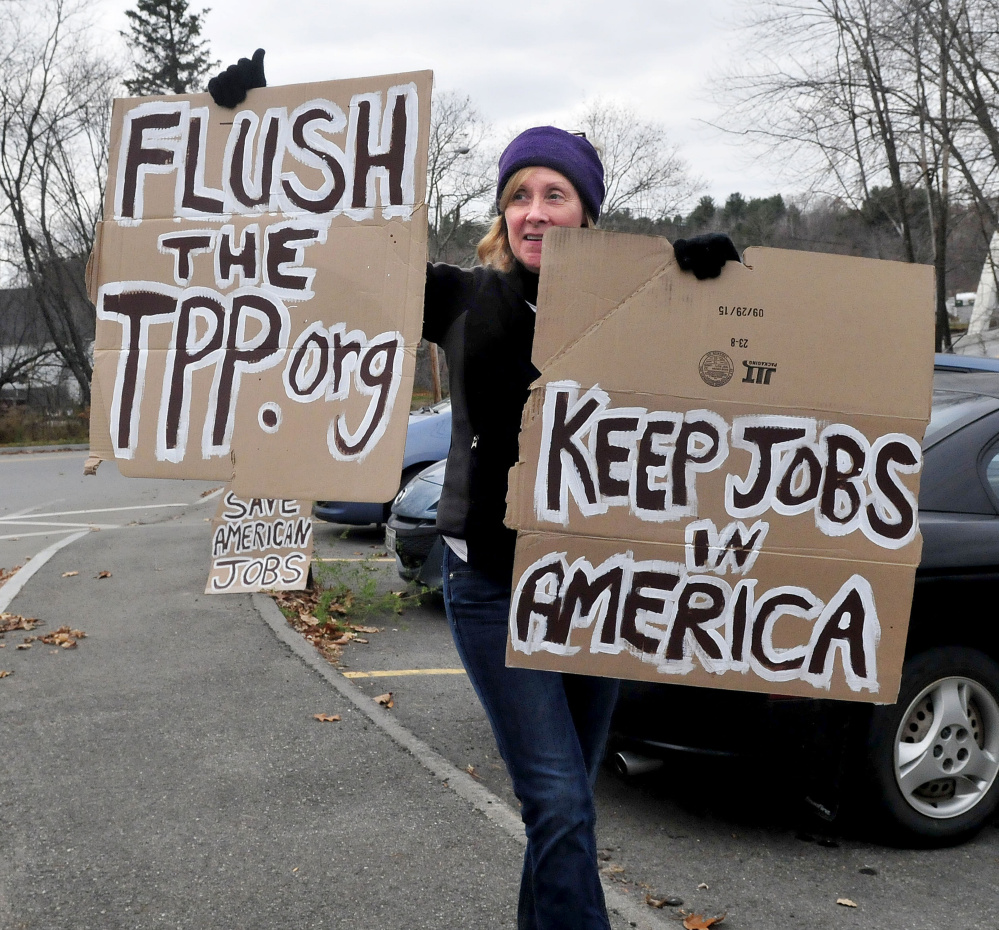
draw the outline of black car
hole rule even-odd
[[[804,733],[804,758],[828,777],[830,767],[846,759],[859,796],[901,838],[927,843],[948,843],[967,838],[988,821],[999,805],[999,370],[936,370],[932,414],[925,438],[919,504],[923,549],[917,572],[901,687],[896,704],[877,706],[707,690],[672,684],[625,682],[611,734],[615,764],[623,772],[642,768],[649,758],[668,758],[679,749],[717,755],[759,751],[767,733]],[[814,774],[803,772],[804,788]]]
[[[832,810],[839,800],[840,766],[860,786],[859,799],[875,809],[884,823],[903,838],[924,843],[956,842],[971,835],[994,815],[999,798],[999,361],[937,356],[931,420],[923,442],[924,461],[918,506],[924,549],[917,573],[901,688],[896,704],[880,706],[827,700],[790,698],[647,682],[625,682],[612,730],[610,755],[618,769],[631,773],[683,751],[715,756],[756,753],[776,740],[796,740],[812,773],[802,771],[803,786],[821,809]],[[421,473],[397,498],[387,527],[401,575],[439,585],[442,544],[434,526],[444,462]]]
[[[443,540],[436,528],[436,514],[443,484],[446,460],[441,460],[423,469],[402,488],[392,504],[390,514],[386,524],[386,549],[395,555],[398,573],[406,580],[416,582],[433,591],[442,587]]]
[[[429,465],[446,456],[450,444],[451,426],[451,402],[449,398],[430,406],[426,406],[410,414],[399,489],[404,488],[413,476]],[[380,524],[388,519],[391,502],[318,501],[313,505],[313,517],[324,521],[352,525]]]

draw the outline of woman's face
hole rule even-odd
[[[572,183],[561,173],[545,167],[535,167],[528,170],[504,211],[510,247],[516,259],[533,272],[540,272],[542,237],[547,229],[557,226],[581,227],[584,221],[584,207]]]

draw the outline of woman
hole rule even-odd
[[[591,227],[598,218],[604,195],[603,168],[596,150],[584,137],[551,127],[536,127],[518,135],[500,156],[496,219],[477,249],[481,265],[471,270],[428,264],[423,335],[446,350],[452,406],[452,438],[437,522],[447,542],[444,560],[444,603],[457,650],[486,712],[521,805],[527,840],[518,910],[518,930],[609,930],[597,863],[593,785],[602,758],[618,686],[615,680],[505,667],[515,533],[503,525],[508,471],[517,459],[521,414],[537,372],[531,361],[542,237],[555,226]],[[726,260],[739,257],[727,236],[708,236],[674,244],[681,266],[700,277],[716,277]],[[248,88],[263,85],[262,50],[250,61],[245,58],[208,84],[217,104],[233,107],[242,101]]]
[[[608,928],[597,864],[592,787],[602,755],[617,690],[617,681],[506,667],[505,660],[515,533],[503,525],[508,471],[517,459],[521,413],[538,372],[531,360],[542,236],[552,226],[587,226],[598,217],[604,192],[602,167],[594,147],[583,138],[547,126],[518,135],[499,160],[498,216],[478,249],[483,266],[467,271],[441,265],[428,267],[423,335],[444,347],[449,367],[452,408],[452,439],[437,522],[448,543],[444,563],[444,602],[458,652],[488,717],[522,809],[528,839],[518,910],[518,928]]]

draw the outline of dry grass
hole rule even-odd
[[[86,443],[89,437],[89,407],[71,415],[51,415],[44,411],[19,407],[14,407],[0,410],[0,445],[44,445],[68,443]]]

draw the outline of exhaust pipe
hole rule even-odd
[[[664,765],[663,760],[640,755],[629,751],[620,751],[613,754],[610,762],[618,776],[627,777],[650,773],[659,769]]]

